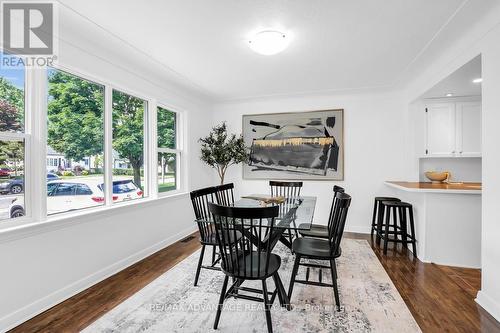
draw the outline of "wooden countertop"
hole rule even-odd
[[[472,194],[480,194],[482,189],[482,183],[465,182],[460,184],[430,183],[432,182],[417,182],[395,181],[385,181],[386,185],[403,190],[413,192],[426,192],[449,193]]]

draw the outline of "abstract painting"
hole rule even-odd
[[[248,163],[243,166],[243,178],[248,179],[282,179],[327,180],[343,180],[344,163],[343,158],[344,145],[343,140],[343,109],[332,110],[286,113],[244,115],[242,128],[245,143],[250,149],[250,155]]]

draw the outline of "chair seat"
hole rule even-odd
[[[305,257],[322,258],[328,259],[333,258],[338,258],[341,254],[341,250],[340,246],[336,254],[332,257],[330,253],[330,245],[328,240],[319,239],[311,238],[299,238],[294,241],[292,245],[292,249],[295,253]]]
[[[251,254],[248,254],[244,257],[242,256],[236,260],[238,260],[238,264],[232,264],[239,268],[235,273],[230,266],[227,270],[223,262],[221,265],[221,269],[228,275],[237,278],[252,280],[253,279],[263,279],[269,277],[273,275],[277,272],[280,267],[281,263],[281,258],[277,255],[272,253],[270,254],[268,270],[267,275],[265,271],[266,253],[264,252],[260,253],[256,252],[252,252]]]
[[[217,241],[217,237],[215,232],[213,232],[205,239],[204,240],[201,236],[200,239],[199,239],[202,244],[207,245],[218,245]],[[234,238],[234,234],[233,233],[229,233],[230,243],[233,243]],[[236,232],[236,239],[239,240],[242,236],[241,232],[237,231]],[[226,239],[229,237],[225,237]]]
[[[312,224],[310,229],[306,230],[307,226],[307,224],[301,224],[299,227],[299,233],[304,237],[329,238],[328,237],[328,227],[324,225]]]

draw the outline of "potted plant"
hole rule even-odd
[[[207,137],[198,139],[201,143],[201,160],[211,167],[217,170],[221,183],[224,184],[224,177],[229,166],[238,164],[247,161],[248,157],[247,147],[246,149],[242,135],[236,136],[236,134],[228,134],[227,131],[226,123],[224,122],[212,128],[212,130]]]

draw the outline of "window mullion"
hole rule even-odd
[[[47,191],[46,160],[47,126],[47,72],[45,68],[27,68],[26,83],[26,100],[25,115],[26,129],[28,136],[25,151],[26,156],[25,163],[25,208],[28,214],[32,216],[35,221],[42,221],[46,220],[47,214],[47,208],[46,195]]]
[[[109,207],[113,202],[112,198],[112,194],[113,168],[113,159],[112,138],[113,134],[112,132],[113,128],[112,124],[113,102],[113,91],[111,86],[107,85],[105,87],[105,105],[104,112],[105,116],[104,123],[104,180],[104,186],[105,204]]]
[[[148,116],[148,124],[149,129],[148,133],[145,133],[147,138],[149,142],[149,146],[147,150],[149,153],[148,165],[149,183],[149,195],[154,198],[158,197],[158,174],[157,170],[158,166],[157,139],[157,100],[150,100],[148,104],[149,105]]]

